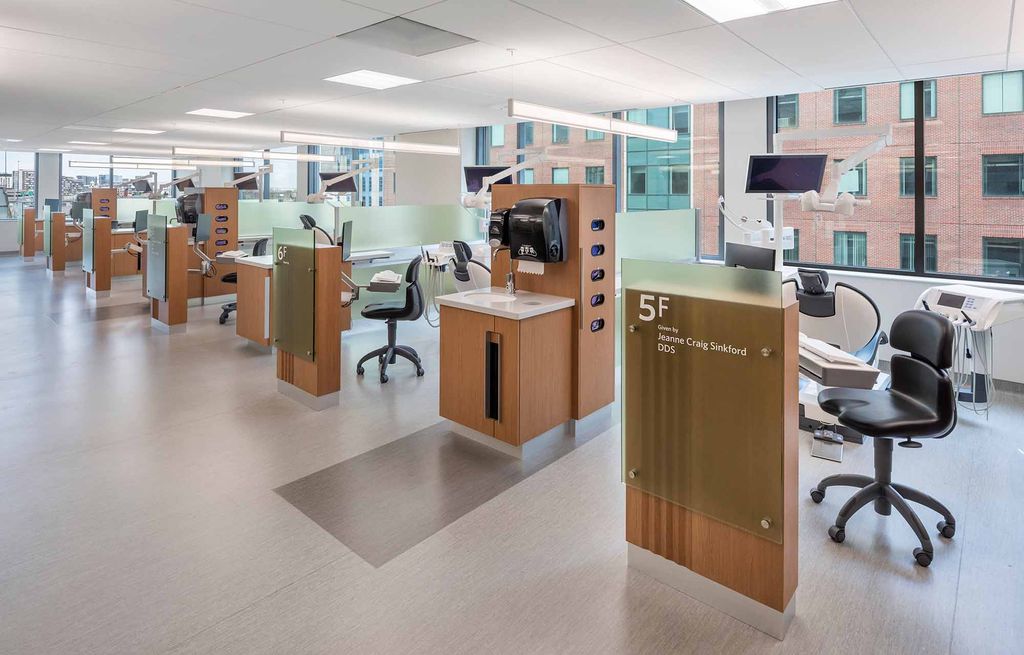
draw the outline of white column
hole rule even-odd
[[[61,199],[61,177],[62,159],[60,153],[37,153],[36,158],[36,207],[41,217],[45,199]]]

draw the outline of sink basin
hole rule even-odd
[[[514,302],[517,298],[514,296],[503,293],[496,293],[484,291],[467,294],[467,297],[478,298],[490,302],[504,302],[509,303]]]

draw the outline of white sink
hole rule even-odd
[[[477,298],[491,302],[505,302],[510,303],[516,301],[516,296],[503,293],[495,293],[487,291],[479,291],[466,294],[467,297]]]

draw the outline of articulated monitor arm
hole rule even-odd
[[[200,170],[189,175],[178,178],[154,188],[154,192],[149,195],[150,199],[155,200],[163,199],[163,193],[175,185],[183,183],[187,181],[192,181],[195,186],[200,186],[201,174]]]
[[[307,196],[307,202],[314,204],[322,203],[326,200],[328,193],[334,193],[326,191],[329,187],[351,178],[355,177],[365,172],[369,172],[375,169],[380,156],[378,155],[372,155],[364,159],[351,160],[350,165],[357,166],[348,171],[340,174],[337,177],[326,180],[322,180],[317,193]]]

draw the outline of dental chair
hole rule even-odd
[[[232,311],[237,311],[237,301],[231,302],[222,305],[222,312],[219,318],[219,324],[225,324]],[[260,256],[265,255],[269,239],[263,238],[255,242],[251,256]],[[237,272],[230,272],[221,277],[222,282],[229,284],[237,285]]]
[[[489,268],[481,262],[473,259],[473,253],[471,247],[464,241],[453,241],[453,248],[455,255],[455,261],[452,270],[456,290],[460,292],[491,287],[491,273]]]
[[[333,240],[329,234],[322,228],[318,227],[314,219],[308,215],[302,214],[299,217],[304,229],[311,230],[314,232],[314,242],[327,245],[335,245]]]

